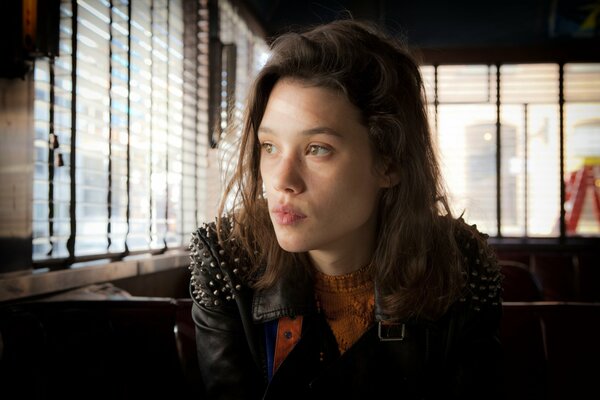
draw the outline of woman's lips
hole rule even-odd
[[[287,206],[277,206],[279,207],[274,207],[271,211],[274,218],[277,223],[281,225],[293,225],[306,218],[306,215],[305,215],[291,207]]]

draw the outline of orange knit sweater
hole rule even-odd
[[[326,275],[317,271],[315,283],[315,292],[319,309],[324,315],[336,339],[341,355],[354,344],[373,322],[374,318],[374,291],[373,282],[366,269],[366,267],[348,274],[337,276]]]

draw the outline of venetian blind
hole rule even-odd
[[[85,259],[152,251],[185,245],[188,235],[204,216],[199,214],[202,193],[207,190],[197,179],[203,165],[198,161],[206,150],[206,128],[202,127],[201,108],[206,108],[206,77],[196,65],[206,57],[206,48],[201,44],[204,26],[197,22],[206,19],[206,2],[185,2],[186,12],[182,1],[152,0],[79,0],[61,2],[60,41],[60,56],[52,60],[35,62],[35,172],[33,210],[33,260],[38,261],[51,259],[76,261]]]

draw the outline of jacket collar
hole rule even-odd
[[[274,285],[268,288],[254,292],[252,312],[254,322],[264,322],[283,317],[294,317],[298,315],[308,315],[316,312],[316,307],[312,280],[299,264],[286,267],[287,271],[285,275],[278,280]]]

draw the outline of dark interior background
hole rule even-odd
[[[271,0],[240,0],[256,18],[269,38],[288,30],[302,29],[306,26],[348,17],[375,21],[392,33],[403,37],[413,46],[422,49],[427,62],[526,62],[552,60],[587,61],[600,59],[599,1],[590,0],[518,0],[486,1],[468,0],[446,1],[442,0],[408,1],[379,0],[371,1],[347,0],[293,1]]]

